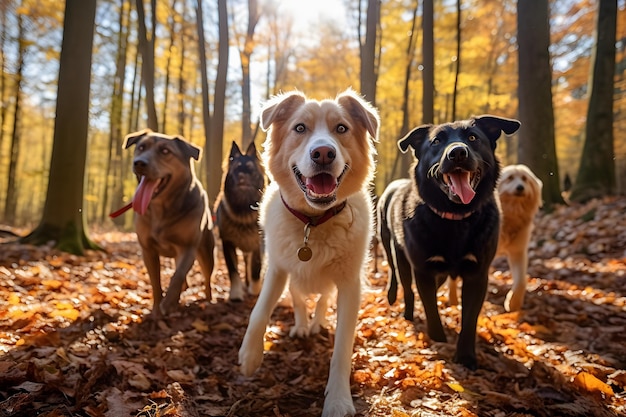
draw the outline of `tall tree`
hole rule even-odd
[[[116,67],[112,89],[110,112],[108,156],[106,160],[105,184],[103,201],[100,222],[104,222],[107,213],[111,206],[118,207],[122,205],[123,197],[123,178],[122,150],[123,128],[122,123],[124,88],[126,77],[127,49],[129,34],[130,8],[127,0],[120,0],[120,4],[117,36]],[[109,185],[113,185],[113,198],[109,197]],[[114,221],[119,223],[123,222],[124,217],[117,217]],[[114,200],[114,204],[110,204],[110,199]]]
[[[615,64],[615,51],[617,20],[617,0],[599,0],[596,30],[596,41],[592,56],[592,69],[589,82],[590,92],[585,131],[585,141],[577,177],[570,198],[577,201],[584,201],[594,198],[614,193],[616,188],[613,134],[613,107]]]
[[[9,168],[7,178],[7,190],[5,207],[4,212],[4,219],[9,223],[14,223],[16,219],[18,193],[17,184],[17,171],[19,160],[21,139],[20,135],[21,105],[23,77],[27,42],[25,38],[25,28],[24,17],[22,11],[18,11],[18,37],[17,42],[18,46],[17,61],[17,68],[15,78],[15,95],[13,113],[13,122],[9,160]]]
[[[360,75],[360,83],[361,93],[372,105],[376,106],[376,88],[378,75],[376,57],[381,55],[377,53],[377,48],[380,44],[379,39],[380,15],[380,0],[367,0],[367,10],[365,30],[365,41],[361,42],[360,49],[361,68]]]
[[[38,227],[21,240],[28,243],[43,244],[54,240],[57,248],[72,253],[81,254],[85,248],[95,247],[88,237],[84,222],[83,197],[89,116],[90,75],[95,21],[96,0],[66,0],[62,47],[60,56],[54,139],[46,200],[42,219]]]
[[[548,0],[517,1],[519,72],[518,92],[519,100],[519,117],[522,123],[519,133],[518,157],[520,162],[529,166],[543,182],[543,200],[547,207],[563,201],[560,191],[559,174],[555,148],[554,117],[552,99],[552,75],[549,51],[550,37]]]
[[[154,54],[156,31],[156,0],[150,0],[151,4],[151,36],[148,37],[146,22],[146,17],[143,0],[136,0],[137,15],[139,32],[138,35],[139,48],[142,56],[142,79],[144,87],[147,116],[147,127],[155,131],[159,129],[158,120],[154,95],[155,79],[155,61]]]
[[[456,59],[454,83],[452,101],[452,107],[451,116],[452,120],[456,120],[457,116],[457,106],[458,88],[458,84],[461,66],[461,43],[462,39],[461,16],[461,0],[457,0],[456,3],[457,16],[456,33]]]
[[[258,0],[248,0],[248,21],[247,28],[242,47],[240,47],[240,58],[242,73],[242,145],[246,149],[248,145],[252,140],[251,117],[251,94],[250,71],[250,64],[251,58],[254,48],[254,34],[260,17],[258,7]]]
[[[423,0],[423,12],[422,29],[423,33],[422,44],[423,66],[422,76],[423,78],[422,103],[422,123],[434,123],[434,4],[434,0]]]
[[[207,148],[209,152],[207,159],[211,166],[207,171],[209,175],[207,182],[207,192],[211,201],[215,201],[220,189],[221,177],[221,158],[223,151],[226,99],[226,93],[228,69],[230,42],[229,38],[228,15],[227,0],[220,0],[218,3],[218,25],[219,33],[217,70],[216,74],[213,107],[212,122],[210,128],[210,140]],[[255,140],[251,136],[250,141]]]

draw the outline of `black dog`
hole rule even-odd
[[[245,154],[241,152],[237,144],[233,141],[229,157],[224,161],[222,187],[215,204],[216,222],[222,242],[224,256],[231,283],[230,300],[234,301],[243,300],[244,292],[237,266],[237,249],[241,250],[244,254],[246,269],[245,278],[249,293],[256,295],[260,292],[261,252],[261,237],[258,222],[258,205],[265,187],[265,173],[258,157],[254,141],[249,145]]]
[[[413,320],[414,296],[411,288],[413,276],[425,311],[429,338],[445,343],[446,337],[438,312],[436,291],[448,278],[462,278],[462,325],[454,360],[471,369],[476,369],[475,339],[477,320],[485,298],[488,284],[488,270],[497,250],[499,227],[499,210],[494,191],[500,170],[499,163],[494,154],[496,143],[502,132],[513,134],[520,126],[520,121],[485,115],[439,125],[426,125],[415,128],[397,143],[404,153],[411,147],[417,160],[412,169],[412,179],[396,180],[389,185],[378,202],[379,235],[385,249],[390,268],[390,279],[388,297],[390,303],[395,302],[397,288],[396,273],[402,282],[405,298],[405,319]]]

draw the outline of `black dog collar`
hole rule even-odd
[[[468,212],[464,213],[458,213],[446,212],[438,210],[431,205],[427,206],[436,214],[440,217],[444,219],[453,220],[462,220],[472,215],[473,211]]]

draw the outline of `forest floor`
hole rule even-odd
[[[134,233],[91,230],[91,237],[105,249],[77,257],[51,249],[10,243],[10,238],[0,238],[0,299],[0,416],[261,416],[320,416],[335,327],[309,339],[290,339],[287,332],[294,319],[288,300],[280,302],[267,329],[264,363],[254,376],[246,379],[238,372],[237,355],[254,299],[236,303],[227,302],[228,280],[221,254],[214,274],[213,301],[205,302],[200,269],[195,266],[190,276],[191,287],[183,293],[181,310],[164,320],[146,320],[151,308],[151,291]],[[472,372],[452,362],[460,319],[460,309],[448,306],[446,291],[440,291],[441,313],[449,343],[434,343],[426,336],[422,305],[416,301],[416,322],[404,321],[402,302],[389,307],[385,292],[387,265],[381,257],[372,267],[364,290],[353,355],[352,392],[358,416],[469,416],[492,417],[525,416],[626,416],[626,198],[613,198],[557,208],[553,213],[537,215],[529,269],[530,279],[523,312],[506,313],[502,302],[512,282],[505,259],[497,259],[493,264],[488,295],[478,324],[477,349],[479,369]],[[163,270],[165,276],[172,274],[172,264],[168,259]]]

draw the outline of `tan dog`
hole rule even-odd
[[[508,165],[502,169],[497,188],[501,209],[501,217],[497,256],[506,256],[511,272],[513,283],[511,290],[507,294],[504,304],[506,311],[516,311],[521,309],[525,296],[527,281],[528,249],[534,222],[534,216],[542,205],[542,182],[525,164]],[[457,288],[454,281],[448,280],[449,290],[449,300],[451,305],[458,305]]]
[[[212,220],[207,195],[193,170],[191,159],[200,160],[201,149],[189,143],[179,136],[168,136],[147,129],[125,136],[124,149],[136,144],[133,162],[133,171],[140,182],[133,198],[132,206],[136,213],[135,221],[136,231],[152,287],[154,301],[152,313],[158,315],[171,313],[178,305],[180,295],[188,273],[197,257],[205,279],[207,299],[211,300],[211,291],[210,280],[214,265],[214,240]],[[159,255],[175,258],[176,268],[164,299],[162,292]]]
[[[503,167],[497,188],[500,200],[502,213],[498,249],[497,255],[506,255],[513,280],[513,285],[506,297],[504,305],[507,311],[515,311],[521,309],[526,291],[527,280],[526,276],[528,263],[528,247],[534,222],[535,215],[542,204],[542,182],[526,165],[519,164]]]
[[[327,325],[326,314],[331,295],[337,291],[337,325],[323,412],[324,417],[341,417],[355,413],[350,391],[351,360],[355,329],[361,300],[360,291],[361,280],[364,275],[373,231],[373,207],[368,189],[374,173],[374,147],[379,125],[377,112],[352,90],[347,90],[332,100],[314,101],[297,92],[280,95],[267,103],[261,114],[262,127],[269,130],[262,157],[271,180],[261,202],[260,223],[264,231],[266,257],[265,274],[260,295],[252,312],[239,354],[240,371],[249,377],[262,364],[264,345],[264,335],[273,310],[288,281],[294,307],[295,323],[290,332],[290,337],[305,337],[317,333]],[[305,297],[310,294],[320,294],[312,321],[309,323]]]

